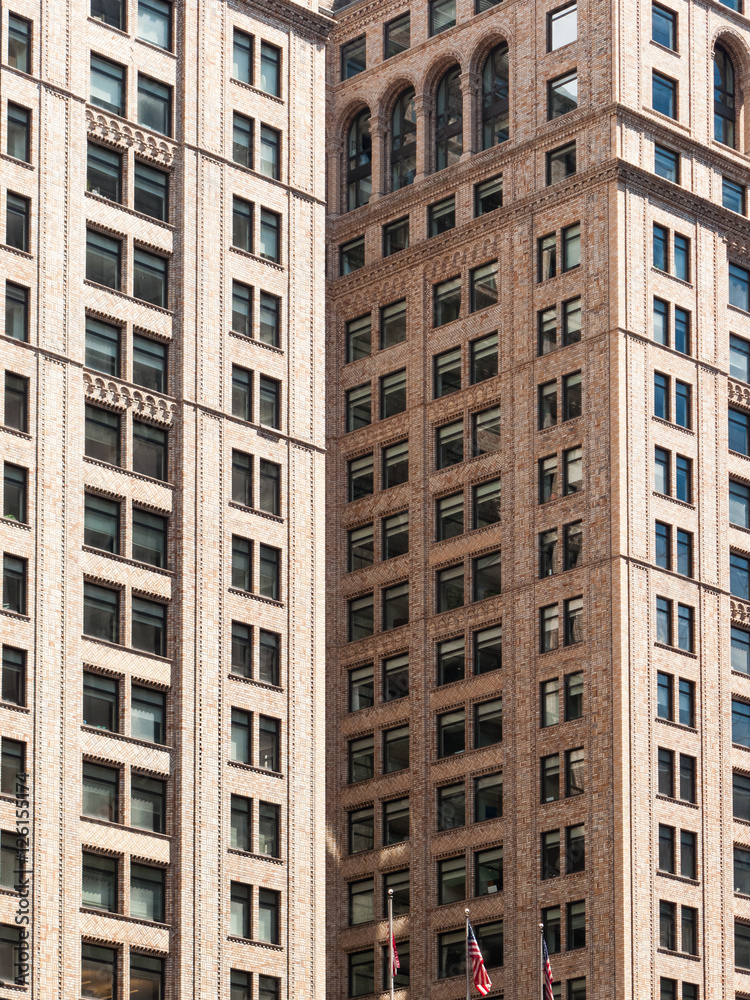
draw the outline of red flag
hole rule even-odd
[[[394,980],[400,967],[400,962],[396,946],[395,938],[392,932],[391,936],[392,952],[392,962],[391,975]]]
[[[472,927],[467,919],[468,951],[472,966],[472,971],[474,986],[482,996],[486,996],[492,987],[492,983],[485,967],[483,957]]]
[[[543,967],[544,989],[544,1000],[554,1000],[552,986],[552,976],[548,950],[544,936],[542,936],[543,954]]]

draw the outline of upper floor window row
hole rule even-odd
[[[242,83],[247,84],[271,96],[281,97],[281,49],[262,39],[256,40],[252,35],[235,28],[233,36],[233,53],[232,78]]]
[[[573,2],[557,8],[547,15],[547,50],[552,51],[577,41],[577,3]],[[409,49],[412,43],[411,14],[408,10],[385,24],[382,39],[382,59],[386,60]],[[367,69],[367,36],[362,34],[340,45],[340,76],[342,81],[350,79]],[[456,0],[430,0],[428,11],[428,31],[430,36],[435,36],[454,27],[457,22],[457,9]],[[475,0],[475,14],[479,14],[497,5],[501,0]]]
[[[91,52],[90,63],[90,103],[120,117],[128,118],[127,67]],[[173,96],[172,87],[139,72],[137,76],[136,97],[136,119],[138,124],[164,135],[173,136]]]
[[[172,51],[173,39],[173,16],[172,3],[165,0],[138,0],[136,35],[138,39],[168,51]],[[91,17],[109,26],[121,31],[127,31],[127,0],[91,0],[90,13]]]

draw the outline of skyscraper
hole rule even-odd
[[[680,1000],[750,997],[750,722],[750,464],[750,259],[746,202],[747,140],[743,101],[750,37],[740,4],[655,4],[442,0],[413,5],[358,2],[338,6],[328,52],[329,715],[329,995],[337,1000],[386,992],[386,893],[393,888],[404,997],[464,997],[464,910],[467,906],[497,995],[512,1000],[541,996],[538,923],[544,923],[557,997]]]
[[[0,283],[6,303],[2,323],[3,603],[2,609],[0,995],[37,997],[167,1000],[190,996],[248,1000],[324,996],[323,638],[324,634],[323,442],[324,45],[329,23],[313,3],[138,0],[75,0],[53,4],[16,0],[1,7]],[[30,800],[30,971],[22,968],[25,946],[16,916],[27,904],[15,885],[17,773],[27,771]]]

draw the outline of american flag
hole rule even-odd
[[[543,960],[544,1000],[554,1000],[552,986],[552,976],[548,950],[543,934],[542,936]]]
[[[392,956],[391,976],[394,980],[400,967],[400,962],[396,946],[395,937],[391,932]]]
[[[492,987],[492,983],[486,970],[481,952],[471,924],[467,919],[468,951],[472,966],[472,971],[474,986],[482,996],[486,996]]]

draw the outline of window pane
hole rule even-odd
[[[145,76],[138,74],[138,123],[157,132],[168,136],[172,135],[171,106],[171,88],[165,84]]]
[[[93,54],[92,53],[90,67],[90,99],[91,103],[119,116],[124,116],[124,97],[125,67]]]
[[[120,328],[87,316],[85,334],[85,363],[87,367],[118,377],[120,373],[120,348],[121,332]]]
[[[168,221],[168,209],[169,175],[163,171],[154,168],[135,159],[134,174],[134,206],[135,210],[161,221]]]

